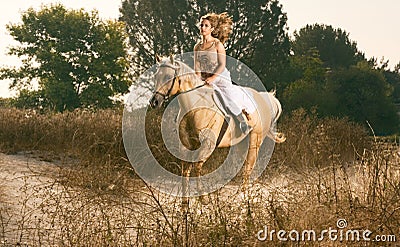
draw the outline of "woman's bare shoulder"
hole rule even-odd
[[[221,41],[219,39],[215,38],[215,42],[214,40],[215,44],[215,46],[217,50],[223,49],[224,51],[225,49],[225,48]]]
[[[200,49],[201,41],[198,41],[194,46],[194,50],[196,51]]]
[[[221,44],[221,42],[218,38],[214,37],[214,41],[216,45],[219,44]]]

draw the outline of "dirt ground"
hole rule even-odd
[[[0,153],[0,228],[0,242],[1,246],[27,245],[25,241],[27,236],[25,230],[32,228],[34,223],[40,221],[40,215],[37,211],[38,206],[42,203],[42,199],[34,198],[44,185],[54,183],[53,179],[59,168],[60,160],[56,160],[52,162],[47,158],[39,154],[31,153],[21,153],[13,155],[8,155]]]
[[[57,180],[61,174],[61,170],[66,168],[75,161],[36,152],[26,152],[12,155],[0,154],[0,247],[17,246],[82,246],[82,243],[102,243],[106,240],[117,245],[138,245],[147,241],[151,241],[155,238],[153,229],[157,226],[161,229],[167,229],[166,219],[173,223],[172,229],[178,229],[181,218],[179,213],[181,206],[180,199],[157,193],[153,194],[142,185],[134,187],[136,193],[117,200],[112,196],[106,201],[101,197],[88,198],[82,195],[81,191],[74,188],[63,187]],[[269,208],[284,210],[291,208],[296,213],[300,208],[293,206],[298,203],[312,212],[314,203],[306,199],[316,190],[309,190],[316,184],[312,177],[308,177],[303,174],[284,176],[278,172],[270,175],[265,183],[257,183],[252,185],[250,197],[245,197],[236,184],[229,184],[217,193],[212,194],[210,204],[204,205],[196,198],[190,199],[192,228],[202,233],[209,231],[199,227],[207,226],[216,222],[219,218],[213,218],[221,208],[233,225],[239,220],[245,220],[244,216],[248,215],[247,206],[251,204],[255,219],[265,220],[271,218]],[[360,165],[346,168],[346,183],[338,184],[338,188],[343,188],[352,194],[356,207],[368,193],[370,180]],[[400,157],[400,150],[397,146],[394,151],[397,155],[393,156],[393,167],[388,172],[393,180],[397,182],[400,177],[400,170],[398,166]],[[329,210],[318,212],[318,217],[323,218],[331,215]],[[332,225],[336,222],[334,218],[331,223],[327,217],[327,221],[321,220],[322,224]],[[140,232],[138,229],[150,229],[149,232]],[[342,177],[338,177],[336,181],[345,181]],[[60,229],[68,229],[68,232],[60,232]],[[329,176],[321,178],[330,181]],[[314,221],[313,216],[307,220]],[[251,238],[252,243],[257,239]],[[106,229],[113,229],[107,233]],[[87,234],[95,231],[93,235]],[[237,223],[240,227],[243,223]],[[160,235],[161,239],[166,235]]]

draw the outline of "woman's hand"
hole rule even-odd
[[[205,79],[204,82],[208,85],[212,85],[213,81],[217,78],[216,77],[214,74],[213,76],[211,76]]]

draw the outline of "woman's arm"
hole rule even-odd
[[[200,64],[197,60],[197,53],[198,45],[197,43],[194,47],[194,70],[196,75],[201,78],[201,75]]]
[[[214,74],[205,80],[205,81],[207,84],[211,84],[224,70],[226,65],[226,52],[224,47],[222,43],[221,42],[217,42],[216,47],[218,64],[216,68],[213,73]]]
[[[226,52],[224,47],[222,43],[221,42],[217,42],[216,48],[218,56],[218,65],[214,72],[217,76],[221,74],[224,70],[226,66]]]

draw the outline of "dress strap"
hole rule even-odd
[[[214,39],[210,46],[209,47],[204,49],[205,48],[201,48],[202,45],[205,45],[201,42],[199,42],[197,48],[198,46],[198,50],[200,50],[205,51],[216,47],[216,45],[219,41],[218,39]]]

